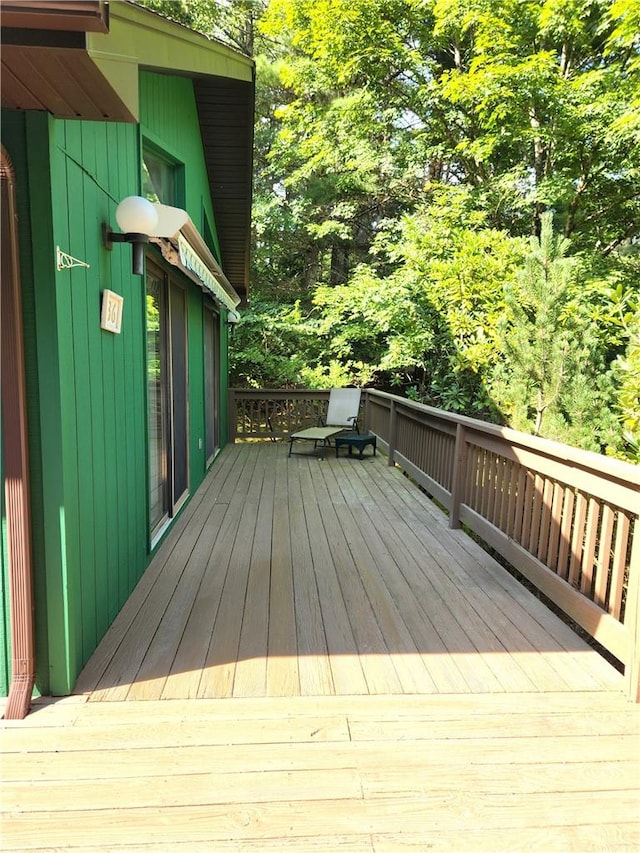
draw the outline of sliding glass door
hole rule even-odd
[[[174,278],[147,258],[146,289],[147,313],[147,368],[149,441],[149,520],[152,543],[186,497],[189,489],[187,348],[186,292]]]

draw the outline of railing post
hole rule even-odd
[[[625,613],[624,623],[628,633],[628,648],[627,659],[625,663],[625,677],[628,699],[633,702],[640,702],[640,528],[640,517],[636,517],[636,523],[629,567],[629,582]]]
[[[233,388],[228,388],[227,421],[227,431],[229,443],[235,443],[237,434],[237,407],[235,391]]]
[[[369,426],[370,420],[369,416],[370,408],[370,400],[369,395],[367,390],[365,388],[365,399],[364,418],[364,422],[362,430],[364,432],[369,432]]]
[[[451,501],[449,520],[449,527],[452,529],[457,529],[461,527],[460,515],[460,505],[463,499],[466,473],[468,450],[464,426],[458,422],[456,429],[456,435],[453,462]]]
[[[396,441],[396,433],[397,415],[395,401],[392,400],[390,404],[389,436],[388,447],[388,466],[390,467],[395,465],[394,456]]]

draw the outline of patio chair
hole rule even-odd
[[[291,454],[294,441],[299,440],[314,441],[314,450],[320,442],[325,446],[329,446],[331,438],[347,429],[358,431],[357,421],[361,395],[361,388],[335,388],[330,390],[330,395],[326,418],[315,427],[310,427],[291,434],[289,438],[289,457]]]

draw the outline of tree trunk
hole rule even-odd
[[[333,245],[331,249],[330,285],[335,286],[343,284],[346,282],[348,275],[348,250],[345,244],[340,242]]]
[[[537,396],[536,416],[534,430],[534,435],[539,436],[541,432],[542,422],[544,412],[547,406],[543,401],[543,396],[542,389],[538,387]]]

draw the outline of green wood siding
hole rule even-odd
[[[139,190],[138,129],[132,125],[93,122],[53,121],[51,160],[54,243],[91,266],[56,272],[56,296],[64,497],[64,522],[66,569],[66,598],[70,671],[68,684],[52,669],[52,689],[68,690],[141,575],[147,563],[146,530],[146,468],[143,310],[144,296],[139,277],[131,275],[131,248],[116,244],[110,254],[102,247],[101,224],[104,220],[115,227],[114,211],[120,199]],[[124,295],[122,332],[118,336],[99,329],[101,294],[106,287]]]
[[[183,206],[189,213],[194,223],[203,236],[209,228],[213,239],[212,250],[220,263],[220,251],[215,226],[215,218],[211,200],[192,81],[187,78],[174,77],[148,72],[140,72],[141,122],[143,137],[176,162],[184,165],[184,197],[177,206]],[[210,226],[205,228],[205,216]]]
[[[143,299],[139,277],[131,275],[131,249],[117,245],[109,255],[102,246],[101,222],[115,224],[114,213],[119,198],[139,190],[138,128],[132,125],[55,121],[40,113],[3,115],[3,139],[15,164],[17,177],[29,417],[38,676],[39,693],[68,693],[82,667],[147,566],[146,471]],[[119,336],[102,331],[99,325],[101,294],[106,287],[125,296],[123,330]],[[90,264],[90,269],[55,270],[55,246]]]
[[[184,167],[181,175],[182,181],[183,205],[202,234],[209,237],[210,247],[220,262],[219,242],[215,229],[215,217],[211,200],[192,80],[149,72],[140,72],[141,113],[141,130],[144,142],[151,143],[152,148]],[[205,439],[203,336],[202,293],[189,282],[188,291],[190,438],[190,480],[192,493],[201,481],[206,464]],[[222,322],[220,338],[221,351],[220,424],[226,424],[226,409],[228,368],[226,324]],[[226,440],[226,429],[221,428],[221,446]],[[223,308],[220,315],[226,316]]]

